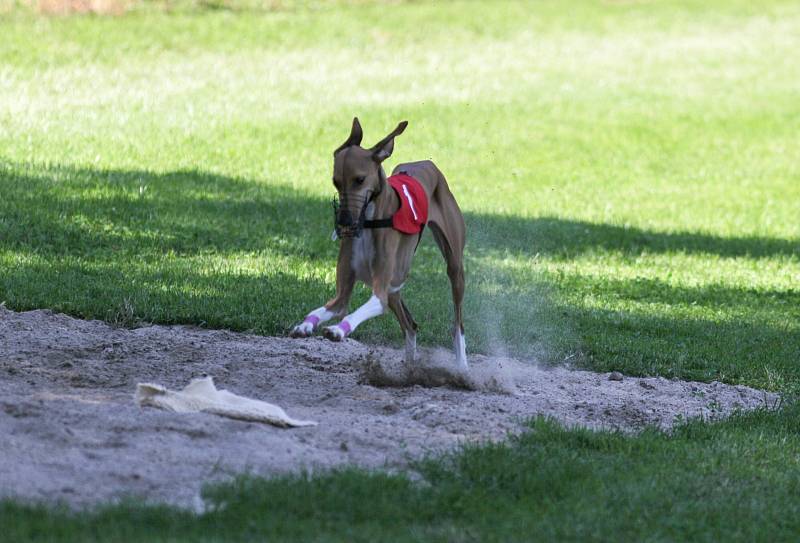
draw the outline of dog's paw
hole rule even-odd
[[[338,325],[334,325],[323,328],[323,336],[327,339],[331,341],[338,342],[342,341],[346,336],[345,331]]]
[[[314,326],[311,322],[305,321],[293,327],[293,328],[290,332],[290,337],[295,338],[304,338],[309,337],[313,334],[314,330]]]

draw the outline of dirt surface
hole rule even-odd
[[[471,373],[465,376],[448,371],[449,352],[422,352],[424,370],[406,371],[397,350],[370,347],[351,340],[337,344],[318,338],[298,340],[256,336],[182,326],[116,329],[97,321],[83,321],[47,311],[13,312],[0,308],[0,468],[0,495],[47,501],[63,500],[78,507],[129,495],[196,508],[203,506],[199,494],[203,482],[223,480],[238,473],[271,474],[302,469],[316,470],[347,464],[401,470],[412,457],[453,448],[463,441],[497,440],[522,429],[521,421],[537,414],[551,415],[567,424],[633,430],[650,423],[666,428],[685,416],[722,417],[737,408],[747,409],[774,403],[775,396],[741,386],[670,381],[662,378],[634,378],[556,368],[546,369],[527,362],[471,355]],[[135,406],[132,395],[138,382],[155,382],[177,390],[202,373],[213,376],[219,388],[281,405],[291,417],[319,421],[317,427],[286,429],[203,414],[179,414]]]

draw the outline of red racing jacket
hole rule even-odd
[[[392,217],[392,227],[397,230],[406,234],[413,234],[420,233],[427,222],[428,216],[428,199],[425,190],[417,180],[407,174],[401,172],[393,175],[388,178],[389,183],[398,195],[400,202],[400,208]]]

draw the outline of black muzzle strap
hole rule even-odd
[[[348,209],[345,213],[343,222],[340,222],[340,203],[337,196],[332,200],[334,216],[334,223],[335,237],[342,238],[355,238],[360,237],[361,233],[364,228],[383,228],[392,226],[392,218],[373,220],[366,220],[366,214],[368,206],[379,193],[369,193],[365,196],[359,197],[354,197],[346,193],[341,195],[343,200],[342,205],[346,206],[349,201],[353,201],[360,209],[358,216],[353,218]]]

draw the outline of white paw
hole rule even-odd
[[[304,321],[294,327],[290,333],[290,336],[294,338],[301,338],[308,337],[312,335],[314,331],[314,326],[311,322]]]
[[[341,327],[337,325],[329,326],[323,329],[323,335],[326,339],[337,342],[342,341],[346,337],[346,333]]]

